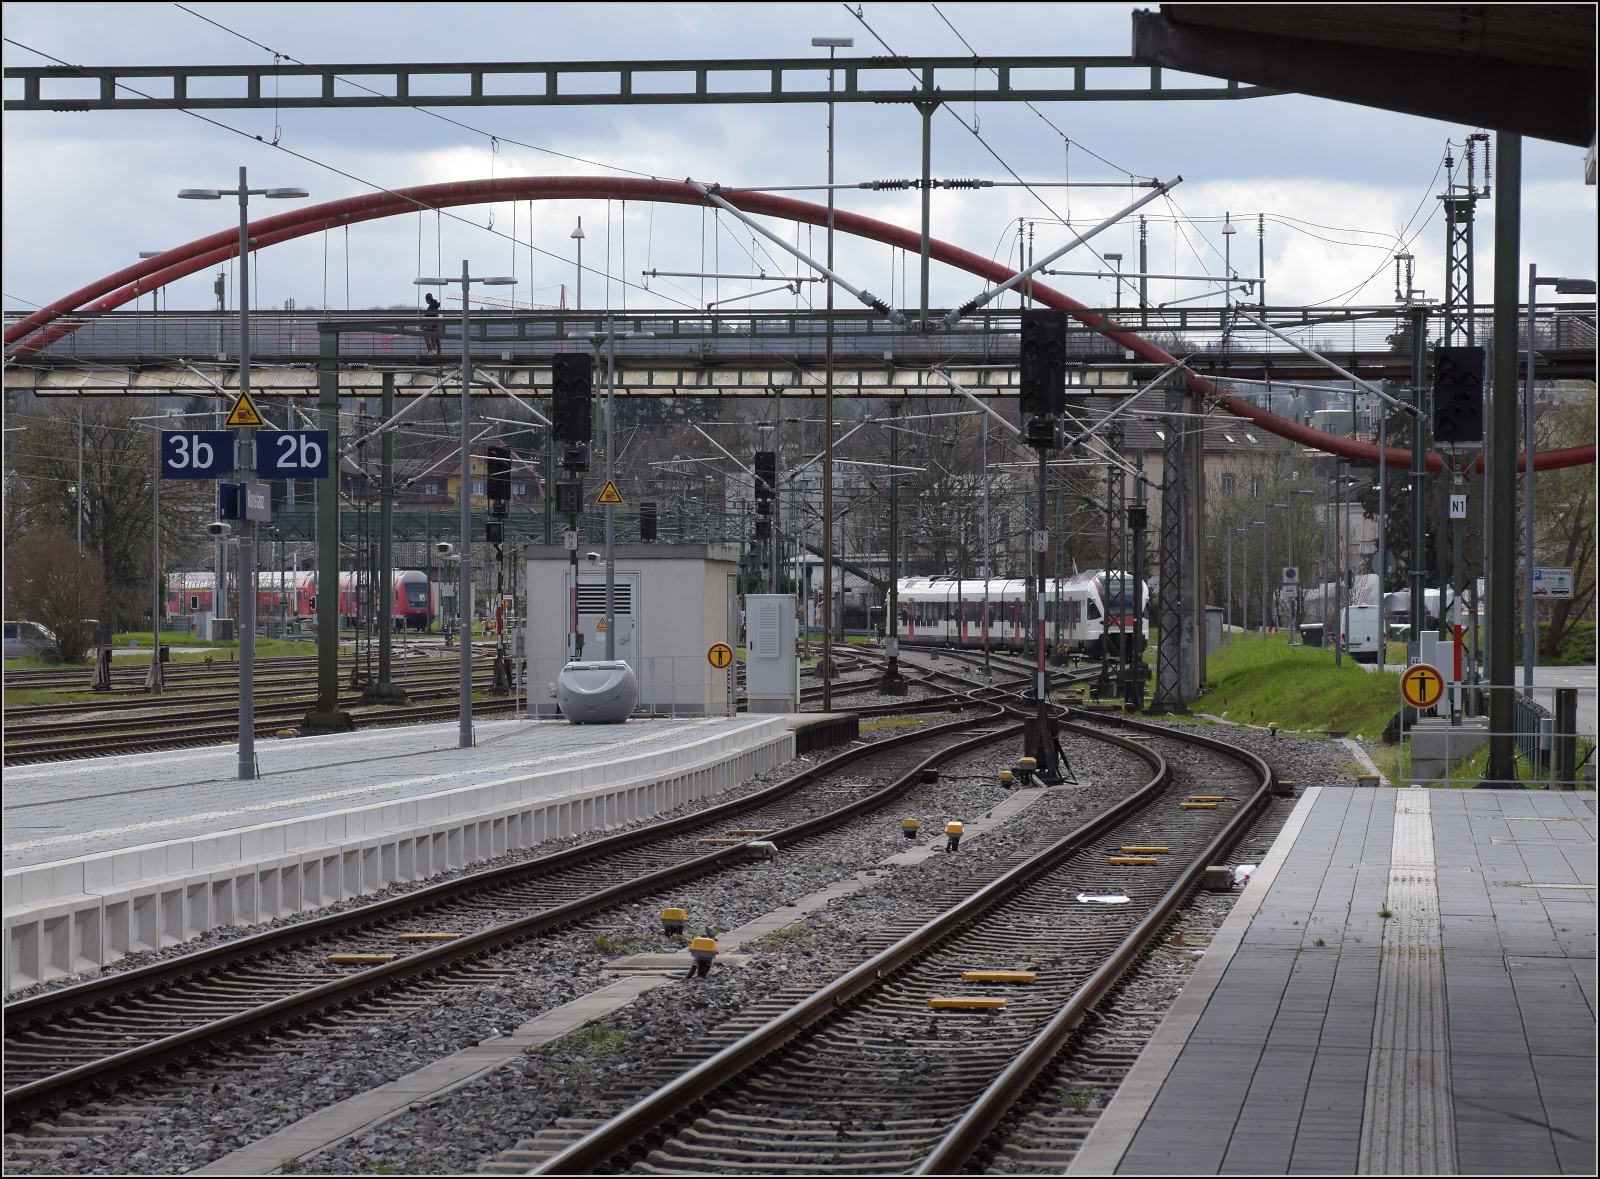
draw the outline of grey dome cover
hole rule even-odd
[[[564,717],[573,724],[605,724],[625,722],[637,706],[640,692],[637,677],[629,664],[623,660],[572,662],[563,667],[557,678],[557,703]]]

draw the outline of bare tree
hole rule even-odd
[[[77,553],[75,536],[60,528],[23,533],[5,549],[5,616],[35,622],[55,633],[57,654],[66,662],[81,662],[91,645],[92,634],[109,600],[102,564],[94,552]]]
[[[1583,466],[1539,473],[1535,479],[1535,560],[1573,569],[1573,598],[1551,601],[1540,647],[1541,656],[1557,658],[1575,623],[1592,618],[1596,587],[1596,489],[1593,467]],[[1580,399],[1560,404],[1543,414],[1536,429],[1540,450],[1578,445],[1594,440],[1596,403],[1592,388]]]

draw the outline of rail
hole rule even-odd
[[[131,994],[155,995],[186,981],[217,975],[238,964],[414,912],[434,910],[445,901],[592,862],[603,856],[682,834],[784,799],[805,785],[854,763],[920,742],[992,723],[1004,711],[991,704],[979,715],[928,727],[849,750],[752,795],[519,864],[476,872],[370,905],[271,930],[199,952],[47,992],[5,1006],[3,1017],[8,1036],[112,1006]],[[743,844],[682,860],[451,942],[241,1011],[12,1088],[4,1093],[7,1124],[24,1124],[38,1116],[56,1116],[86,1090],[102,1088],[269,1032],[275,1027],[307,1021],[357,1000],[450,970],[537,935],[662,888],[744,861],[750,853]],[[979,745],[1013,736],[1021,726],[1008,726],[944,746],[883,787],[827,813],[803,820],[764,837],[780,847],[807,838],[893,800],[920,779],[922,770]]]
[[[858,966],[654,1092],[543,1163],[534,1174],[592,1174],[617,1164],[625,1167],[641,1144],[660,1134],[663,1127],[681,1123],[700,1102],[807,1031],[821,1025],[958,930],[978,920],[1122,822],[1140,812],[1169,786],[1170,768],[1162,755],[1133,741],[1072,723],[1072,731],[1119,745],[1148,763],[1156,773],[1139,790]],[[1152,917],[1139,925],[1142,937],[1125,941],[1123,948],[1099,969],[1085,988],[1078,1018],[1111,984],[1165,920]],[[1161,907],[1170,911],[1169,897],[1186,895],[1222,840],[1234,837],[1245,819],[1234,817],[1170,890]],[[1263,761],[1207,738],[1203,743],[1227,756],[1243,760],[1262,775],[1259,787],[1238,815],[1251,814],[1274,785],[1272,773]],[[1048,1040],[1036,1041],[1027,1065],[1014,1065],[1002,1076],[1007,1091],[1019,1085],[1024,1088],[1055,1053]],[[960,1168],[952,1164],[962,1145],[941,1143],[944,1162],[929,1173],[950,1173]],[[981,1118],[958,1126],[964,1143],[986,1120],[1000,1116],[990,1104]],[[1189,737],[1150,726],[1140,726],[1183,741]],[[1064,1038],[1065,1033],[1052,1021],[1046,1034]]]

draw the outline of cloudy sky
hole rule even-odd
[[[170,247],[227,226],[228,207],[174,199],[179,187],[231,184],[245,164],[255,185],[303,185],[319,201],[421,183],[514,175],[639,174],[756,185],[817,183],[827,175],[823,106],[450,108],[457,126],[419,111],[206,111],[211,123],[181,112],[4,115],[5,309],[23,310],[49,301],[136,260],[139,251]],[[1417,286],[1439,294],[1444,233],[1436,199],[1448,141],[1460,144],[1472,128],[1296,96],[1222,102],[1001,104],[939,112],[933,124],[934,176],[1050,181],[1184,176],[1170,197],[1148,205],[1151,270],[1219,273],[1224,213],[1233,216],[1236,269],[1255,273],[1258,215],[1265,214],[1266,277],[1272,303],[1382,304],[1393,300],[1393,252],[1404,241],[1418,258]],[[812,35],[855,36],[854,56],[883,52],[867,28],[842,5],[324,4],[7,4],[4,63],[153,64],[270,64],[273,51],[310,63],[812,56]],[[641,270],[774,270],[743,227],[685,208],[547,202],[457,209],[458,218],[408,215],[272,248],[259,261],[260,303],[365,307],[413,303],[413,278],[470,261],[477,272],[516,272],[515,300],[554,305],[573,281],[571,227],[581,215],[587,232],[584,304],[610,303],[673,308],[761,287],[642,279]],[[867,4],[864,21],[894,52],[1003,54],[1127,54],[1131,5]],[[934,194],[933,233],[984,255],[1015,256],[1019,222],[1030,224],[1039,253],[1069,240],[1060,220],[1082,228],[1130,202],[1128,189],[1010,189]],[[1547,273],[1594,276],[1597,189],[1582,184],[1579,148],[1528,140],[1524,152],[1523,256]],[[840,106],[836,174],[845,182],[918,174],[919,116],[905,106]],[[840,244],[845,276],[901,304],[916,302],[916,264],[877,244]],[[846,192],[840,206],[909,226],[917,225],[917,194]],[[948,306],[975,293],[971,277],[934,267],[931,302]],[[212,277],[205,273],[173,285],[170,309],[210,307]],[[1489,297],[1494,202],[1480,205],[1478,291]],[[1094,305],[1112,301],[1110,281],[1061,278],[1060,287]],[[1132,221],[1096,239],[1098,249],[1137,258]],[[1195,294],[1199,286],[1155,283],[1158,302]],[[1082,251],[1060,265],[1089,270],[1099,262]]]

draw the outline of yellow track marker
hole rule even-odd
[[[1132,856],[1107,856],[1107,863],[1115,865],[1154,866],[1159,864],[1159,860],[1154,857]]]
[[[1216,802],[1184,802],[1179,804],[1179,809],[1217,809],[1218,805]]]
[[[926,1001],[929,1008],[944,1010],[991,1010],[1003,1008],[1007,1005],[1007,1000],[1000,998],[978,997],[931,997]]]
[[[329,954],[326,960],[329,964],[338,965],[372,965],[385,964],[393,961],[400,956],[396,954]]]
[[[406,942],[446,942],[459,939],[462,935],[457,933],[403,933],[397,936],[399,941]]]
[[[1123,846],[1120,850],[1125,854],[1169,854],[1170,848],[1166,846]]]
[[[1031,983],[1037,980],[1036,972],[1025,971],[978,970],[964,971],[961,977],[964,981],[983,982]]]

